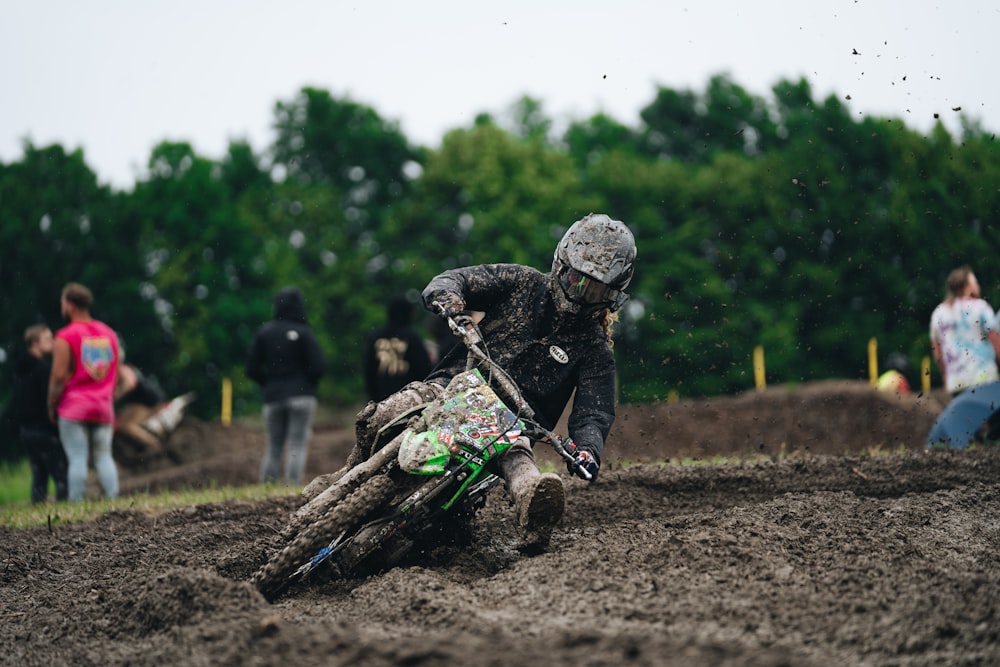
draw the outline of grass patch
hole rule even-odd
[[[78,503],[61,502],[36,505],[24,500],[0,505],[0,525],[16,528],[26,528],[49,525],[54,526],[92,520],[110,511],[136,511],[152,515],[183,507],[232,501],[254,502],[275,497],[282,497],[299,494],[302,488],[295,486],[269,484],[248,486],[207,488],[171,491],[159,494],[138,494],[120,497],[112,500],[86,501]]]
[[[26,458],[14,463],[0,463],[0,505],[14,502],[30,500],[31,476],[30,467]],[[50,482],[51,492],[54,497],[54,485]]]

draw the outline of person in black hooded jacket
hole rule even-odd
[[[53,479],[57,502],[68,498],[67,473],[67,459],[59,438],[57,426],[49,417],[47,408],[50,366],[43,358],[52,354],[53,338],[51,329],[42,323],[27,327],[25,333],[26,353],[16,362],[14,392],[15,410],[20,426],[20,438],[27,455],[31,472],[31,502],[36,503],[44,502],[48,495],[49,478]]]
[[[284,481],[301,485],[317,403],[316,387],[326,368],[326,361],[313,331],[308,324],[303,296],[298,288],[286,287],[279,291],[274,302],[274,318],[260,327],[253,339],[246,364],[246,375],[263,387],[263,413],[266,426],[266,449],[261,468],[261,481],[267,483],[278,479],[282,455],[285,455]]]
[[[578,453],[571,471],[583,477],[583,469],[596,481],[605,442],[615,416],[615,364],[611,343],[611,328],[628,297],[625,291],[633,275],[636,248],[633,235],[625,224],[602,214],[590,214],[572,225],[557,245],[550,273],[515,264],[488,264],[448,270],[432,279],[422,293],[426,307],[440,316],[453,318],[467,326],[477,326],[493,359],[515,380],[543,427],[553,428],[573,396],[568,423],[569,436],[575,441]],[[558,475],[539,471],[526,438],[522,438],[501,457],[498,473],[504,478],[525,547],[544,547],[564,510],[564,488]],[[379,428],[410,409],[441,396],[450,379],[465,369],[467,348],[458,345],[439,362],[426,381],[413,382],[381,402],[371,402],[357,415],[357,444],[348,459],[346,469],[370,457]],[[335,478],[340,472],[317,478],[303,491],[308,496]]]
[[[370,399],[374,401],[383,400],[410,382],[425,379],[431,369],[430,358],[423,340],[413,326],[414,306],[402,295],[391,297],[387,306],[387,322],[374,331],[367,340],[363,364],[365,384]]]

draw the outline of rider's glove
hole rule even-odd
[[[433,312],[444,319],[453,318],[457,315],[461,314],[465,309],[465,302],[461,295],[453,292],[441,292],[434,300],[431,305]]]
[[[583,449],[578,449],[572,463],[567,463],[567,467],[570,473],[575,474],[583,479],[587,479],[583,471],[589,472],[591,482],[595,481],[597,477],[599,469],[599,464],[596,458],[590,451]]]

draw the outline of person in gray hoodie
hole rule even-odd
[[[265,483],[277,481],[283,453],[285,460],[283,481],[301,485],[317,406],[316,387],[326,368],[326,361],[313,331],[307,322],[304,299],[299,289],[287,286],[279,291],[274,302],[274,318],[260,327],[253,338],[246,364],[246,375],[262,387],[264,404],[263,413],[266,426],[266,448],[261,467],[260,480]]]

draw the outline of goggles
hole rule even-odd
[[[558,278],[561,286],[570,301],[581,304],[590,305],[606,305],[610,307],[618,302],[623,295],[617,290],[577,270],[564,265],[559,271]]]

